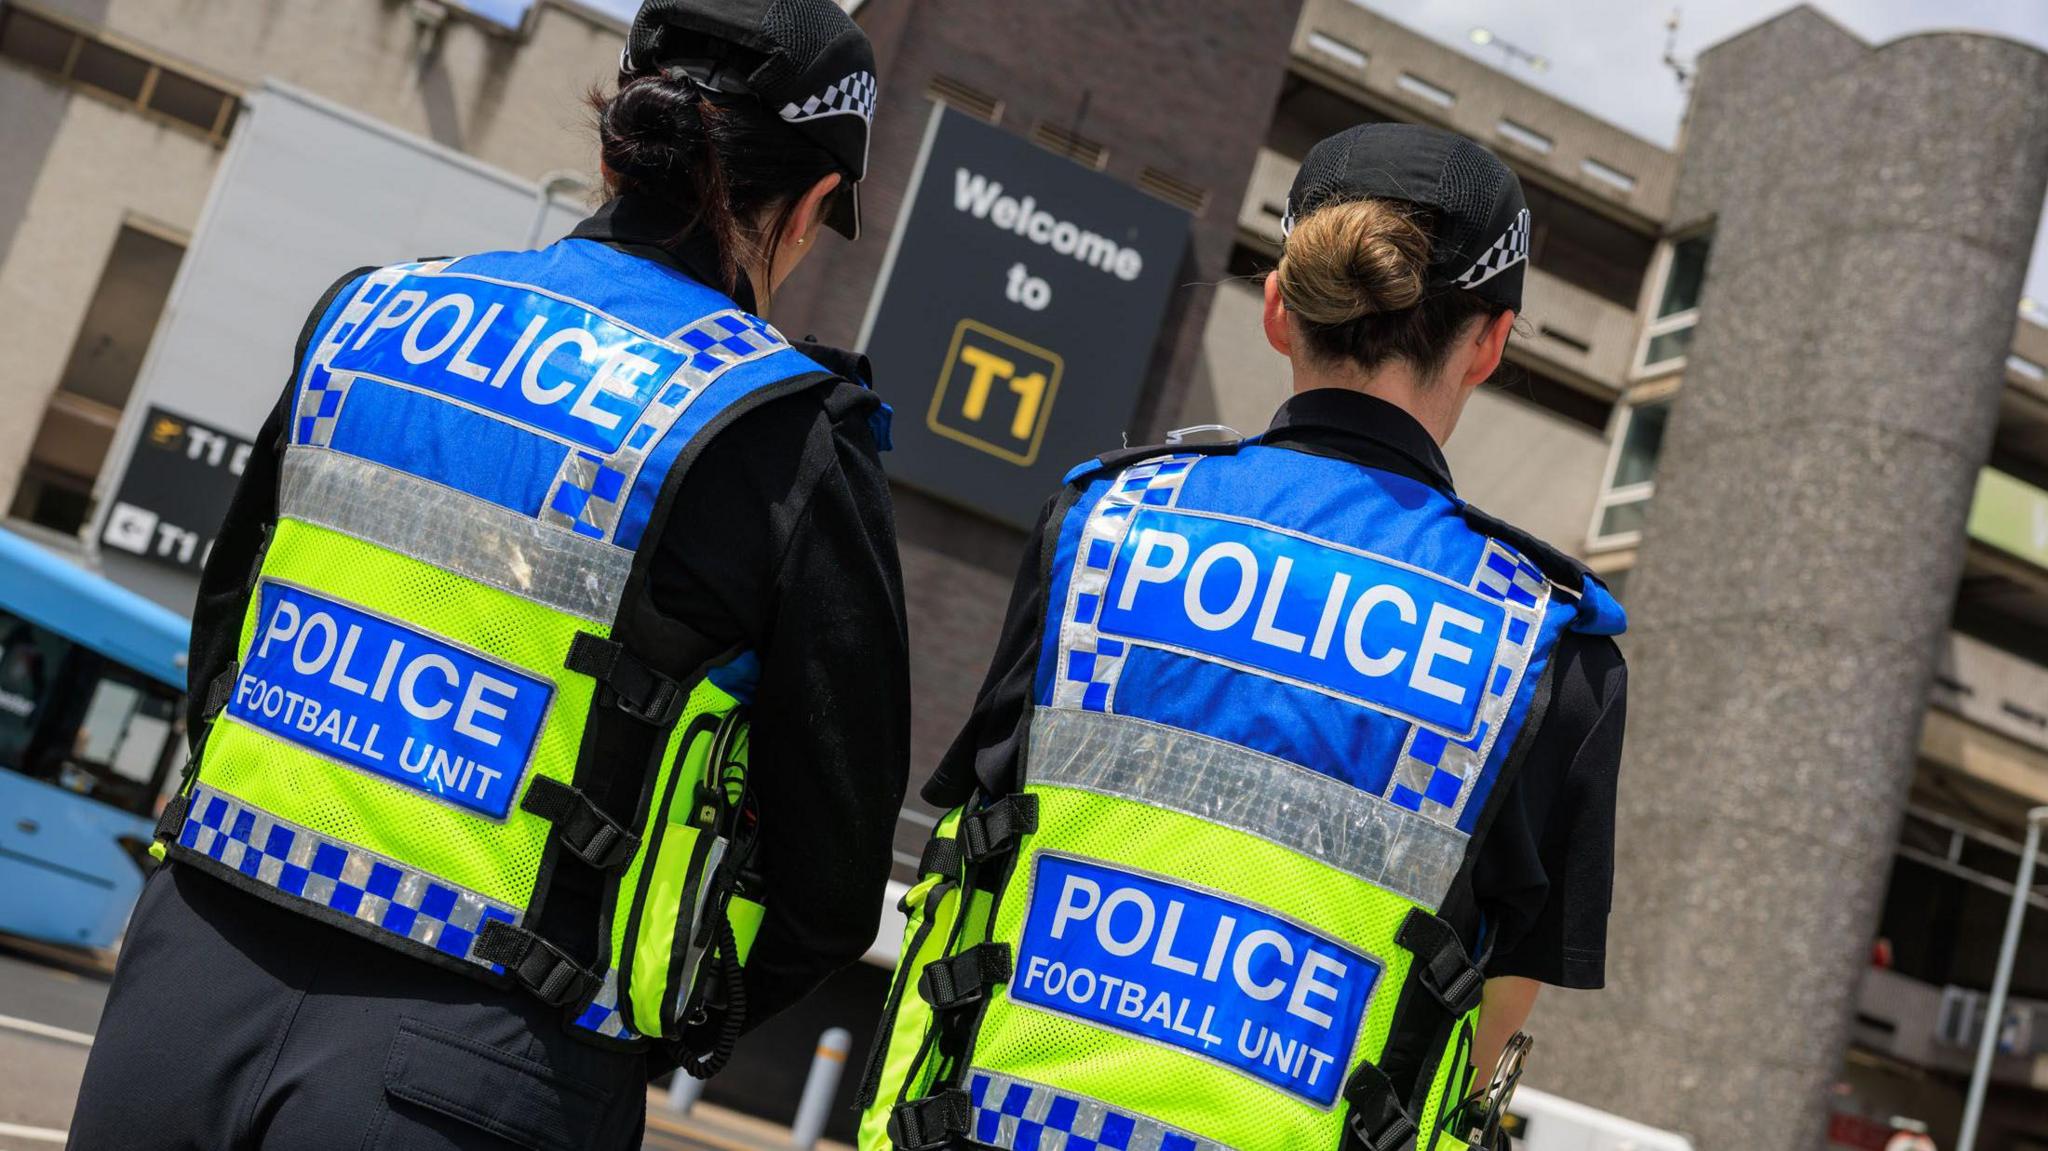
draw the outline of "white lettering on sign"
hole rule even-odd
[[[1000,228],[1127,282],[1136,280],[1142,272],[1143,256],[1134,248],[1121,246],[1106,237],[1057,218],[1039,208],[1034,197],[1027,195],[1020,198],[1004,195],[1004,186],[964,167],[956,169],[955,209]]]

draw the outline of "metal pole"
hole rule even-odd
[[[796,1116],[792,1125],[792,1146],[800,1151],[810,1151],[822,1135],[851,1043],[850,1031],[835,1026],[821,1034],[802,1092]]]
[[[558,189],[567,188],[588,189],[588,182],[581,174],[571,170],[564,169],[552,171],[543,176],[537,191],[535,213],[526,238],[525,247],[531,249],[538,246],[546,225],[546,218],[555,193]]]
[[[1987,1010],[1984,1033],[1980,1039],[1957,1143],[1957,1151],[1974,1151],[1990,1074],[2000,1032],[2034,872],[2039,854],[2043,824],[2048,822],[2048,805],[2032,809],[2027,816],[2027,831]]]
[[[706,1083],[679,1068],[673,1074],[671,1083],[668,1090],[667,1105],[669,1110],[677,1114],[688,1114],[702,1094]]]

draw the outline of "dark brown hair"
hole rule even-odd
[[[1395,359],[1409,361],[1425,379],[1435,374],[1474,318],[1498,315],[1503,309],[1457,288],[1430,288],[1427,283],[1431,242],[1425,219],[1418,211],[1388,200],[1364,199],[1322,205],[1296,222],[1285,241],[1275,275],[1284,307],[1297,318],[1311,356],[1326,360],[1348,360],[1369,371]]]
[[[839,166],[829,153],[785,124],[771,109],[749,97],[712,94],[678,71],[633,77],[608,96],[595,88],[588,98],[595,115],[608,196],[635,193],[668,205],[685,223],[670,245],[679,245],[694,234],[705,234],[715,242],[719,256],[720,290],[735,293],[747,268],[773,265],[777,240],[803,192]],[[768,311],[768,285],[756,285],[756,311]]]

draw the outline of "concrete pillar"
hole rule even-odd
[[[1950,616],[1972,483],[1988,451],[2018,299],[2048,171],[2048,55],[2012,42],[1962,33],[1913,36],[1873,49],[1810,9],[1799,8],[1705,53],[1687,128],[1676,218],[1715,229],[1701,321],[1667,437],[1639,565],[1630,582],[1632,694],[1619,815],[1617,873],[1605,992],[1553,996],[1538,1008],[1530,1083],[1694,1138],[1701,1151],[1808,1151],[1819,1146],[1826,1088],[1840,1068],[1857,981],[1877,922],[1939,638]]]

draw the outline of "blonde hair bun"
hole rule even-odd
[[[1423,300],[1430,244],[1427,232],[1412,211],[1387,200],[1363,199],[1322,205],[1297,221],[1286,239],[1277,268],[1280,295],[1287,309],[1307,324],[1322,326],[1343,325],[1369,315],[1405,311]]]

